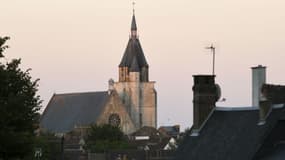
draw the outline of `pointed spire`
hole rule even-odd
[[[131,38],[137,38],[137,28],[135,16],[135,9],[134,5],[135,7],[135,2],[131,3],[133,4],[133,13],[131,25]]]
[[[131,31],[137,31],[137,27],[136,23],[135,14],[133,14],[132,19],[131,27]]]

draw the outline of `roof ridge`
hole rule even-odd
[[[108,93],[108,91],[88,91],[86,92],[76,92],[66,93],[62,93],[56,94],[58,93],[53,94],[56,96],[69,95],[87,94],[102,93]]]

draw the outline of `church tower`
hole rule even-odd
[[[121,61],[119,65],[119,82],[114,83],[114,87],[117,92],[118,93],[130,116],[135,125],[135,128],[138,129],[144,126],[150,126],[156,128],[157,122],[157,106],[156,91],[154,87],[155,82],[149,80],[149,66],[144,55],[140,42],[138,38],[136,20],[134,12],[133,13],[131,25],[131,32],[128,43]]]

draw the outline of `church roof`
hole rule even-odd
[[[255,155],[267,136],[272,130],[277,123],[279,118],[283,114],[283,107],[279,107],[272,110],[264,125],[258,125],[259,119],[259,110],[257,109],[234,110],[216,109],[207,121],[205,125],[200,132],[198,136],[192,136],[188,133],[185,137],[183,142],[179,147],[176,153],[176,158],[180,160],[189,160],[187,159],[204,160],[208,159],[215,160],[227,159],[236,160],[252,160]]]
[[[135,16],[134,13],[132,17],[131,30],[137,30],[136,19],[135,20]]]
[[[140,70],[137,59],[138,58],[134,57],[130,68],[130,72],[139,72]]]
[[[148,64],[144,55],[141,45],[139,41],[139,39],[135,38],[130,38],[127,45],[126,49],[120,64],[119,67],[131,67],[131,65],[133,61],[134,58],[136,58],[139,66],[140,68],[143,67],[148,67]]]
[[[54,94],[47,106],[43,114],[41,119],[40,126],[50,132],[61,133],[69,132],[77,126],[85,126],[95,122],[100,115],[104,107],[107,102],[109,97],[108,92],[87,92],[83,93],[59,94]]]
[[[129,40],[125,51],[122,59],[119,65],[119,67],[131,67],[131,66],[133,62],[135,58],[136,60],[139,68],[144,67],[148,67],[148,64],[144,55],[144,53],[139,40],[137,37],[136,33],[135,35],[132,35]],[[131,31],[137,31],[137,27],[135,17],[135,15],[133,15],[132,20],[131,27]]]

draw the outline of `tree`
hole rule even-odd
[[[9,37],[2,37],[4,38],[0,37],[0,58],[3,57],[4,57],[3,54],[4,50],[8,48],[7,44],[6,46],[5,43],[8,39],[9,41]]]
[[[104,125],[91,125],[91,127],[88,133],[87,140],[86,139],[87,144],[86,148],[90,150],[92,152],[101,153],[107,151],[105,150],[118,149],[126,149],[130,148],[130,145],[128,144],[126,136],[123,133],[118,127],[106,124]]]
[[[55,136],[54,134],[46,132],[41,132],[40,135],[35,138],[34,145],[35,149],[40,149],[41,151],[40,159],[43,160],[58,159],[62,154],[61,138]],[[30,155],[33,156],[28,158],[31,159],[36,156],[34,155]]]
[[[38,90],[38,79],[33,81],[30,75],[30,69],[23,71],[18,67],[21,63],[21,59],[14,59],[10,62],[0,62],[0,129],[0,158],[22,158],[29,154],[33,153],[33,145],[35,134],[35,130],[38,125],[37,117],[41,102],[40,97],[36,93]],[[3,54],[4,50],[9,47],[4,43],[10,38],[6,37],[0,37],[0,60],[3,60],[4,55]]]

